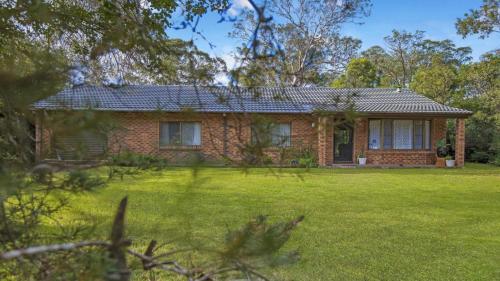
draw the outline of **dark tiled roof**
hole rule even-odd
[[[448,115],[469,115],[469,111],[443,105],[408,90],[403,90],[374,88],[352,89],[338,89],[318,87],[295,87],[275,88],[271,87],[245,88],[178,86],[133,85],[116,88],[101,86],[82,85],[64,90],[55,95],[35,103],[33,108],[50,110],[57,109],[91,109],[107,111],[159,111],[176,112],[188,109],[204,112],[244,112],[267,113],[311,113],[317,110],[325,110],[335,112],[345,111],[350,105],[354,105],[356,111],[364,113],[414,113]]]

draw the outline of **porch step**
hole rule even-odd
[[[345,163],[347,164],[332,164],[331,167],[334,168],[356,168],[358,165],[350,163]]]

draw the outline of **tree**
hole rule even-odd
[[[384,38],[388,44],[388,51],[379,46],[374,46],[362,52],[360,56],[370,60],[374,65],[377,71],[378,82],[381,87],[407,87],[414,77],[416,70],[423,66],[430,66],[435,57],[440,57],[443,63],[452,65],[457,68],[471,60],[471,49],[468,47],[458,47],[450,40],[435,41],[423,38],[423,32],[417,31],[414,33],[409,33],[405,31],[393,31],[393,35]]]
[[[452,41],[448,39],[440,41],[427,39],[418,44],[418,51],[420,54],[419,65],[429,66],[432,62],[435,57],[439,56],[443,63],[447,64],[451,64],[457,67],[466,63],[470,62],[472,58],[471,56],[472,50],[470,47],[457,47]]]
[[[348,63],[346,74],[341,75],[341,76],[332,82],[332,87],[337,88],[372,88],[378,86],[377,73],[375,66],[366,58],[357,58],[352,60]]]
[[[450,104],[450,103],[457,88],[458,79],[456,69],[452,66],[444,62],[440,56],[434,58],[430,66],[423,66],[418,69],[410,85],[411,89],[428,97],[442,104]]]
[[[391,35],[383,38],[387,45],[389,53],[392,59],[392,63],[394,71],[388,74],[395,83],[400,87],[408,87],[411,81],[412,77],[418,66],[419,58],[419,50],[418,45],[423,41],[424,31],[417,31],[413,33],[402,31],[393,30]]]
[[[466,121],[466,155],[468,159],[484,162],[493,162],[500,166],[500,56],[497,54],[486,54],[481,59],[481,61],[466,65],[461,68],[459,74],[461,99],[455,105],[474,111],[474,114]]]
[[[226,71],[226,67],[224,61],[219,58],[215,58],[200,50],[194,45],[192,41],[185,41],[177,39],[166,39],[158,42],[153,50],[126,55],[119,51],[112,51],[112,55],[103,58],[97,61],[89,61],[83,68],[83,74],[86,83],[95,84],[105,83],[105,84],[118,79],[127,84],[192,84],[195,82],[200,85],[212,85],[215,81],[217,75]]]
[[[496,33],[500,32],[500,0],[483,0],[483,3],[479,9],[472,9],[469,13],[465,13],[463,18],[459,18],[455,24],[458,33],[464,38],[473,34],[479,34],[479,37],[483,39],[487,37],[492,33]]]
[[[260,36],[259,47],[272,49],[272,45],[275,44],[277,52],[270,53],[277,58],[267,62],[271,64],[263,67],[253,66],[242,63],[243,68],[247,67],[250,69],[269,68],[273,70],[267,73],[270,77],[264,80],[268,83],[278,80],[285,85],[300,86],[317,83],[325,75],[332,77],[345,66],[351,57],[356,53],[360,46],[360,41],[353,38],[340,36],[339,31],[341,24],[368,14],[369,0],[354,0],[340,1],[328,0],[324,1],[312,0],[302,0],[298,1],[286,0],[272,0],[267,8],[272,16],[281,19],[273,23],[270,29],[260,29]],[[252,24],[248,26],[248,21],[240,20],[235,23],[235,31],[230,35],[245,41],[254,36],[252,32],[257,24],[254,14],[250,13],[246,15],[246,19],[254,19]],[[248,45],[241,49],[240,55],[247,53]],[[278,75],[280,79],[276,79],[273,75]]]
[[[391,77],[397,77],[392,66],[393,65],[393,61],[390,55],[381,47],[376,45],[369,48],[361,53],[361,57],[366,58],[373,64],[376,69],[377,80],[379,84],[379,87],[391,87],[397,85],[396,81],[391,80]]]

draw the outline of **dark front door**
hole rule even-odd
[[[334,130],[334,163],[353,163],[353,129],[351,125],[347,124],[341,124],[336,126]]]

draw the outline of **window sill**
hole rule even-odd
[[[186,151],[201,150],[203,146],[199,145],[192,145],[194,146],[186,145],[165,145],[158,148],[161,150],[182,150]]]
[[[366,152],[375,153],[416,153],[414,152],[423,153],[434,153],[434,151],[429,149],[370,149]]]
[[[277,151],[284,150],[292,148],[292,146],[269,146],[271,147],[266,147],[262,149],[265,151]]]

